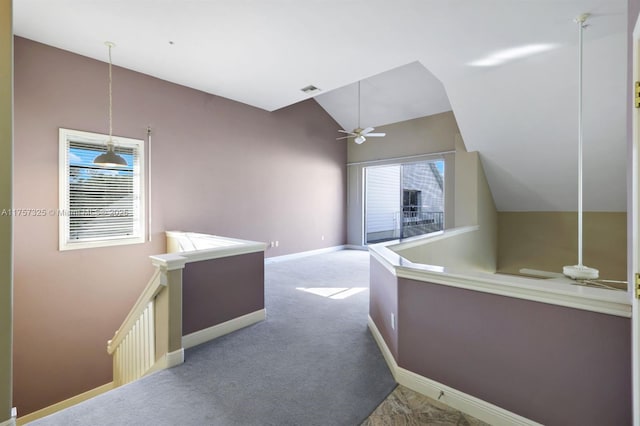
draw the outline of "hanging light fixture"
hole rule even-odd
[[[578,25],[579,36],[578,51],[578,265],[563,266],[563,274],[573,279],[597,279],[599,275],[599,270],[583,265],[583,163],[583,140],[582,117],[583,67],[583,30],[586,25],[585,23],[590,14],[586,13],[577,17],[575,21]]]
[[[94,164],[105,166],[127,166],[126,160],[121,156],[115,153],[114,148],[114,143],[112,137],[112,70],[111,49],[116,45],[113,43],[108,41],[104,44],[108,47],[109,61],[109,138],[107,142],[107,151],[104,153],[97,156],[93,161]]]

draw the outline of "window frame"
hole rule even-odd
[[[403,241],[436,232],[440,232],[446,229],[447,201],[447,192],[445,183],[447,171],[447,159],[442,155],[432,155],[426,154],[420,158],[412,157],[410,161],[396,161],[408,159],[403,158],[366,162],[362,162],[362,202],[361,206],[362,242],[363,246],[396,240]],[[370,219],[368,216],[370,204],[369,197],[369,171],[377,168],[398,168],[398,203],[397,218],[393,221],[398,223],[389,231],[392,236],[384,237],[370,241],[369,235],[381,231],[369,232]],[[424,194],[422,190],[417,190],[410,186],[406,186],[406,168],[418,164],[423,164],[427,165],[436,178],[436,172],[441,179],[439,183],[442,194],[442,211],[429,211],[425,213],[439,213],[441,220],[438,221],[437,216],[432,219],[419,219],[417,215],[422,213]],[[414,235],[406,235],[405,231],[411,226],[420,225],[433,225],[441,225],[439,229]],[[405,196],[407,192],[415,192],[419,201],[418,205],[413,206],[405,205]],[[411,224],[407,224],[407,213],[416,215],[417,222]],[[435,164],[442,163],[442,173]]]
[[[144,140],[113,136],[112,141],[116,147],[121,146],[135,149],[137,153],[133,167],[133,197],[138,199],[137,206],[133,221],[134,235],[130,236],[112,236],[108,237],[74,240],[70,238],[70,190],[69,143],[74,141],[88,144],[92,144],[105,150],[109,135],[63,128],[59,128],[59,157],[58,161],[59,177],[59,208],[57,212],[59,219],[59,251],[104,247],[145,243],[146,238],[145,203],[145,187]]]

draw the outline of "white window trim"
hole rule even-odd
[[[94,143],[104,145],[106,150],[107,135],[76,130],[59,128],[59,208],[57,212],[59,217],[59,251],[125,245],[144,243],[146,239],[145,233],[146,227],[145,216],[145,188],[144,184],[145,178],[145,169],[144,140],[113,136],[112,139],[115,145],[136,147],[138,151],[138,165],[139,171],[137,179],[137,185],[139,193],[139,217],[137,221],[138,235],[130,237],[113,237],[91,241],[80,241],[74,242],[68,240],[69,230],[69,221],[64,212],[70,210],[67,201],[69,197],[69,168],[67,142],[71,140]]]

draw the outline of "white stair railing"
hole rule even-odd
[[[140,378],[155,364],[155,326],[154,303],[155,297],[165,288],[161,283],[161,274],[158,268],[149,283],[120,328],[115,334],[113,339],[108,342],[108,353],[113,356],[113,376],[114,385],[118,386]]]
[[[184,265],[184,259],[175,255],[151,256],[153,264],[157,267],[154,274],[113,338],[108,341],[107,350],[113,358],[113,378],[114,386],[119,386],[136,380],[151,372],[178,364],[183,361],[181,341],[181,315],[182,269]]]

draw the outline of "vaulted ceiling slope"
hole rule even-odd
[[[236,1],[156,0],[100,1],[70,0],[22,0],[14,2],[14,30],[17,35],[104,61],[106,56],[105,40],[115,41],[114,64],[271,111],[365,80],[375,87],[369,78],[398,67],[422,65],[430,75],[416,73],[415,81],[403,76],[393,97],[373,91],[361,100],[378,113],[366,125],[376,126],[415,117],[417,106],[427,114],[441,111],[450,102],[468,149],[480,152],[498,210],[560,211],[577,209],[577,25],[572,20],[584,11],[593,14],[585,31],[584,76],[585,210],[618,211],[626,210],[625,159],[626,0],[331,0],[252,0]],[[536,45],[540,52],[492,66],[471,65],[498,51]],[[434,94],[432,102],[416,102],[415,92],[430,93],[428,80],[444,86],[449,102]],[[352,127],[353,112],[333,112],[333,116],[343,127]],[[323,91],[307,94],[299,89],[311,84]]]

